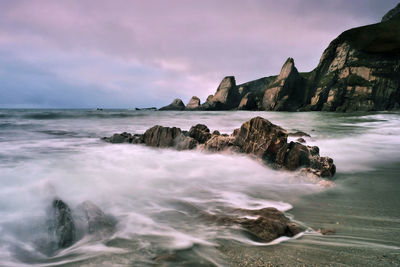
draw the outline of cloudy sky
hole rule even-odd
[[[234,75],[238,83],[278,73],[286,58],[293,57],[299,71],[310,71],[316,66],[323,51],[337,35],[350,28],[378,22],[385,13],[396,5],[398,0],[242,0],[218,1],[214,0],[122,1],[83,0],[71,1],[35,1],[1,0],[0,8],[0,107],[87,108],[101,107],[110,108],[159,107],[169,103],[176,97],[180,97],[185,103],[195,94],[203,100],[213,93],[224,76]]]

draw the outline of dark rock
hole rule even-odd
[[[304,88],[305,81],[298,72],[294,64],[294,60],[292,58],[288,58],[282,68],[280,73],[276,79],[273,83],[269,85],[265,92],[262,105],[264,110],[273,110],[278,111],[282,110],[295,111],[303,105],[305,99]]]
[[[196,146],[197,142],[193,138],[185,136],[182,132],[180,128],[172,127],[165,127],[157,125],[147,130],[143,135],[142,140],[146,145],[154,147],[175,147],[180,150],[188,149],[192,149]]]
[[[159,109],[159,110],[163,111],[174,110],[180,111],[185,110],[185,106],[181,99],[174,99],[172,103]]]
[[[214,130],[212,133],[212,135],[220,135],[220,132],[218,130]]]
[[[241,100],[238,107],[239,110],[257,110],[258,108],[256,97],[254,93],[248,92],[250,93],[246,93]]]
[[[248,154],[252,154],[263,160],[273,163],[283,164],[287,143],[287,132],[282,128],[273,124],[267,120],[260,117],[256,117],[244,123],[241,127],[237,134],[233,134],[236,136],[234,144],[239,147],[241,152]]]
[[[203,144],[208,140],[212,137],[211,136],[209,128],[205,125],[201,124],[197,124],[197,125],[191,127],[189,131],[189,136],[193,138],[198,142],[201,144]]]
[[[321,233],[323,235],[333,235],[336,231],[334,229],[324,228],[319,228],[317,232]]]
[[[384,22],[395,18],[399,16],[400,16],[400,2],[396,7],[392,9],[387,13],[383,16],[381,21]]]
[[[230,225],[239,225],[260,241],[269,242],[282,236],[292,237],[305,230],[298,225],[292,222],[280,211],[274,208],[264,208],[257,210],[239,209],[234,211],[234,215],[206,215],[209,220],[213,220],[219,224]],[[247,216],[255,217],[257,218],[250,218]]]
[[[296,141],[300,143],[306,143],[306,140],[305,139],[300,137],[300,139],[299,137]]]
[[[227,110],[232,109],[237,107],[240,101],[240,94],[236,85],[235,77],[229,76],[223,79],[217,89],[215,95],[208,97],[206,102],[201,106],[201,109],[206,110]]]
[[[295,131],[297,132],[289,133],[288,132],[288,136],[299,137],[311,137],[310,135],[302,131]]]
[[[195,110],[200,108],[201,104],[200,100],[197,96],[193,96],[190,100],[188,104],[186,106],[187,109],[191,110]]]
[[[57,248],[66,248],[72,245],[75,241],[76,230],[71,211],[69,207],[66,203],[59,199],[55,199],[52,203],[50,218],[50,223],[49,227],[50,235],[55,237],[55,240]]]
[[[115,229],[116,224],[116,220],[111,216],[107,215],[97,206],[93,203],[89,201],[85,201],[76,207],[76,216],[78,221],[82,224],[89,234],[99,234],[103,236],[113,233]]]

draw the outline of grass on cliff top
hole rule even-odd
[[[352,46],[362,51],[370,53],[379,53],[396,54],[400,53],[400,16],[387,21],[379,23],[351,29],[342,33],[338,38],[349,42]]]

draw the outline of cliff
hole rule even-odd
[[[284,64],[279,75],[267,77],[237,85],[234,76],[225,77],[220,84],[215,94],[209,96],[202,106],[197,100],[195,105],[190,105],[185,109],[194,110],[232,110],[237,109],[246,110],[297,111],[338,111],[342,112],[391,110],[400,108],[400,4],[385,15],[380,23],[365,26],[348,30],[344,32],[331,42],[324,52],[317,67],[309,73],[299,73],[292,58],[288,58]]]

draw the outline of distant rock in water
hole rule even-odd
[[[191,110],[196,110],[200,108],[201,103],[200,99],[196,96],[193,96],[190,100],[188,104],[186,105],[186,109]]]
[[[59,199],[55,199],[52,203],[51,209],[49,230],[51,235],[55,238],[55,243],[56,241],[57,248],[65,248],[71,246],[75,241],[76,230],[71,211],[70,207],[66,203]]]
[[[288,134],[286,130],[276,125],[261,117],[256,117],[244,123],[230,135],[225,134],[221,135],[217,130],[211,134],[207,126],[200,124],[193,126],[187,133],[176,127],[165,127],[157,125],[149,129],[142,135],[136,135],[135,139],[130,137],[124,137],[130,143],[143,143],[149,146],[156,147],[170,147],[179,150],[184,150],[197,148],[212,152],[223,151],[228,151],[253,155],[267,164],[277,168],[282,168],[293,171],[301,168],[301,172],[314,175],[318,177],[331,177],[335,174],[336,168],[331,158],[327,157],[320,157],[319,152],[319,148],[315,146],[306,146],[297,142],[287,142]],[[110,138],[103,138],[104,141],[112,142],[114,136]],[[125,132],[124,136],[128,136]]]
[[[199,110],[257,110],[280,111],[329,111],[342,112],[365,111],[396,110],[400,109],[400,3],[382,18],[382,22],[352,29],[345,31],[329,44],[322,55],[318,65],[313,71],[300,74],[295,66],[293,58],[288,58],[284,64],[279,75],[260,78],[256,80],[237,85],[234,76],[227,76],[221,82],[214,95],[210,95],[204,104],[200,106]]]
[[[168,111],[169,110],[174,110],[181,111],[185,109],[185,106],[181,99],[174,99],[172,103],[159,109],[160,110]]]

